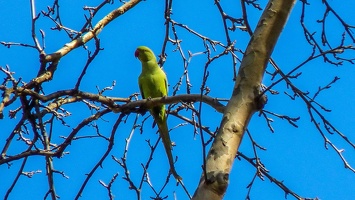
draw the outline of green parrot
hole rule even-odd
[[[168,92],[167,87],[167,78],[165,73],[159,66],[156,60],[156,58],[152,50],[145,46],[139,46],[135,52],[135,57],[141,61],[142,65],[142,71],[139,77],[138,81],[141,94],[143,99],[150,98],[162,97],[166,97]],[[158,126],[159,131],[169,162],[172,173],[176,180],[183,180],[177,173],[175,169],[173,159],[172,152],[172,146],[170,138],[168,131],[167,123],[167,119],[165,111],[165,105],[160,105],[149,109],[149,110],[155,121]]]

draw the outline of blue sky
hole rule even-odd
[[[283,82],[274,87],[281,95],[268,95],[269,99],[265,109],[276,113],[300,118],[295,128],[283,120],[272,117],[275,133],[270,132],[263,117],[253,116],[248,128],[256,142],[268,150],[257,152],[271,175],[281,181],[293,191],[303,197],[317,197],[323,200],[342,199],[354,199],[354,189],[355,175],[350,170],[346,170],[340,158],[330,146],[327,151],[324,147],[324,140],[311,122],[306,106],[299,98],[294,101],[284,95],[284,91],[291,92]],[[134,58],[135,47],[142,45],[149,46],[158,55],[161,51],[165,30],[163,13],[165,4],[161,1],[148,1],[141,3],[131,10],[108,25],[99,36],[103,50],[90,66],[80,88],[83,91],[97,93],[96,87],[103,88],[109,86],[116,80],[115,90],[105,92],[105,96],[126,97],[138,91],[137,79],[141,69],[139,61]],[[320,94],[316,100],[333,112],[322,112],[328,120],[352,141],[355,141],[354,115],[355,107],[353,103],[355,86],[353,82],[354,66],[346,63],[342,66],[337,67],[324,63],[321,58],[310,62],[299,70],[303,74],[293,82],[299,89],[313,93],[321,86],[325,86],[336,76],[341,77],[330,89]],[[54,159],[55,169],[65,172],[69,179],[63,178],[60,174],[55,175],[55,184],[58,195],[63,199],[73,199],[86,176],[101,157],[106,149],[107,142],[102,139],[83,139],[75,141],[68,148],[69,154],[60,159]],[[123,179],[124,173],[123,169],[111,159],[111,155],[122,158],[125,140],[130,134],[136,115],[130,115],[125,124],[121,124],[116,134],[115,145],[109,156],[90,180],[84,191],[82,199],[103,199],[107,197],[107,191],[98,183],[99,179],[107,183],[115,173],[119,174],[112,190],[117,199],[135,199],[135,194]],[[192,126],[183,126],[170,131],[171,138],[177,145],[172,153],[179,158],[175,168],[182,175],[188,191],[193,194],[201,174],[202,152],[200,137],[194,135]],[[177,22],[182,23],[203,35],[226,44],[221,18],[216,7],[212,1],[202,7],[198,1],[174,1],[172,18]],[[286,74],[306,59],[312,50],[305,40],[299,21],[302,4],[298,1],[274,50],[272,57]],[[30,5],[19,0],[0,1],[0,41],[32,44]],[[21,77],[24,82],[29,82],[37,73],[39,65],[37,50],[15,46],[8,48],[0,45],[0,67],[8,65],[17,79]],[[47,95],[54,91],[73,88],[87,58],[87,52],[82,48],[78,48],[61,59],[53,80],[42,85]],[[48,188],[44,158],[34,156],[29,159],[24,171],[43,171],[30,178],[22,176],[8,199],[42,199]],[[141,163],[146,163],[150,150],[145,140],[149,139],[154,143],[157,139],[156,129],[151,129],[152,119],[145,121],[143,135],[136,129],[129,145],[128,162],[132,180],[138,183],[142,173]],[[234,84],[231,58],[229,54],[213,63],[209,68],[210,75],[206,85],[211,88],[210,97],[229,98]],[[224,199],[244,199],[248,191],[246,187],[253,178],[255,170],[247,161],[236,159],[230,177],[230,183]],[[76,30],[81,28],[85,21],[83,5],[96,6],[100,1],[75,2],[60,1],[61,19],[66,26]],[[58,136],[65,136],[82,120],[93,113],[83,103],[63,106],[72,114],[65,120],[69,127],[64,127],[56,120],[53,141],[59,143],[63,140]],[[52,53],[69,41],[64,31],[52,31],[53,22],[41,15],[36,25],[38,36],[41,28],[46,34],[46,53]],[[170,95],[175,85],[183,73],[183,63],[180,55],[172,44],[168,44],[166,52],[168,56],[164,66],[170,85]],[[163,186],[168,168],[168,164],[163,147],[160,143],[149,170],[152,183],[157,191]],[[264,182],[257,178],[250,193],[251,199],[284,199],[284,192],[266,178]],[[192,57],[188,67],[192,86],[192,93],[199,93],[202,79],[203,68],[207,58],[203,55]],[[204,51],[203,42],[185,30],[176,28],[185,55]],[[310,3],[305,23],[320,41],[320,24],[313,21],[322,18],[324,6],[319,1]],[[21,162],[17,161],[10,166],[0,164],[0,196],[4,196],[19,169]],[[337,135],[325,134],[338,148],[346,150],[343,154],[349,163],[355,168],[355,150]],[[205,104],[202,119],[203,124],[214,130],[219,126],[221,115]],[[11,120],[6,116],[0,123],[0,148],[2,149],[8,135],[21,116],[18,112],[17,119]],[[336,47],[343,30],[331,15],[327,24],[329,41]],[[355,21],[349,8],[355,6],[352,1],[341,5],[333,1],[328,1],[350,25],[354,25]],[[109,136],[118,114],[108,114],[97,122],[103,135]],[[187,199],[183,189],[171,181],[163,191],[162,196],[168,195],[170,200],[176,195],[178,199]],[[229,32],[238,49],[245,50],[250,38],[246,32]],[[239,1],[221,1],[226,13],[237,18],[241,16]],[[253,157],[253,150],[249,139],[246,134],[239,151],[248,156]],[[112,10],[118,7],[121,3],[115,0],[115,4],[104,7],[94,19],[95,23]],[[262,12],[248,7],[250,24],[254,28]],[[14,142],[8,153],[15,154],[23,151],[26,147],[20,142]],[[52,1],[36,1],[36,11],[46,10],[46,5],[52,5]],[[155,193],[145,184],[142,191],[142,199],[147,199]],[[85,127],[78,136],[95,135],[96,131],[93,127]],[[169,116],[169,127],[172,128],[182,123],[179,119]],[[273,82],[269,75],[265,75],[263,83],[267,86]],[[5,109],[5,113],[20,106],[18,101],[11,106]],[[177,94],[186,94],[186,85],[183,84]],[[87,46],[94,52],[94,45],[91,41]],[[138,123],[148,116],[139,116]],[[345,45],[355,44],[347,39]],[[191,117],[191,113],[186,112],[186,117]],[[343,54],[351,57],[352,52]],[[260,6],[265,7],[264,0]],[[271,65],[267,70],[272,71]]]

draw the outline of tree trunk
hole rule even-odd
[[[222,199],[228,186],[230,172],[236,155],[244,134],[246,128],[253,114],[258,110],[258,106],[260,90],[260,86],[267,63],[272,51],[293,7],[295,0],[270,0],[261,17],[246,50],[240,67],[231,98],[227,105],[221,122],[219,131],[207,156],[205,169],[207,173],[203,173],[199,184],[192,199],[197,200],[213,200]]]

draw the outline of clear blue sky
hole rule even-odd
[[[274,89],[279,91],[280,95],[268,95],[269,99],[265,109],[276,113],[300,118],[297,124],[300,128],[295,128],[283,120],[272,117],[275,133],[270,133],[264,118],[254,115],[248,127],[255,141],[268,150],[257,152],[272,176],[281,181],[293,191],[303,197],[317,197],[323,200],[345,199],[354,199],[355,174],[345,168],[340,158],[330,146],[327,151],[324,147],[324,141],[310,120],[306,105],[299,99],[293,101],[285,95],[284,91],[292,92],[281,82]],[[126,97],[138,91],[137,78],[141,69],[139,61],[134,58],[135,47],[142,45],[149,46],[158,55],[161,51],[165,30],[163,13],[164,9],[163,1],[146,0],[107,26],[99,36],[103,50],[89,67],[80,89],[87,92],[97,93],[96,85],[102,89],[116,81],[115,89],[104,94],[109,96]],[[338,67],[324,64],[323,59],[310,62],[298,71],[303,73],[294,83],[303,91],[316,92],[319,86],[325,86],[336,76],[340,77],[339,81],[317,98],[318,102],[333,112],[322,112],[327,119],[352,141],[354,141],[355,107],[353,103],[355,87],[353,76],[355,72],[354,66],[347,63]],[[54,159],[54,168],[65,173],[70,179],[64,178],[58,174],[55,178],[56,190],[61,199],[72,199],[88,173],[105,152],[107,143],[102,139],[84,139],[73,142],[68,148],[69,154],[60,159]],[[129,136],[135,116],[130,115],[126,123],[121,125],[116,133],[115,146],[101,168],[97,170],[84,191],[82,199],[105,199],[108,193],[97,181],[108,182],[115,173],[119,173],[112,190],[117,199],[135,199],[135,192],[128,189],[128,183],[122,179],[124,171],[118,164],[112,161],[111,156],[122,157],[126,138]],[[212,1],[203,6],[197,1],[173,1],[173,19],[188,26],[201,34],[226,44],[221,18],[216,7]],[[188,191],[193,194],[201,174],[202,155],[200,137],[194,135],[192,126],[183,126],[170,131],[172,139],[177,145],[172,153],[179,157],[176,167],[178,172],[182,175]],[[272,56],[282,70],[286,73],[305,60],[312,50],[305,40],[299,21],[302,5],[298,1],[275,48]],[[0,1],[0,41],[32,44],[30,6],[28,1],[12,0],[14,1]],[[28,82],[36,75],[39,66],[38,53],[34,49],[14,46],[10,48],[0,46],[0,66],[9,65],[10,69],[15,72],[14,76]],[[53,81],[42,84],[47,95],[55,90],[72,89],[87,59],[87,52],[82,48],[78,48],[63,58],[60,62]],[[22,175],[9,199],[42,199],[48,188],[44,158],[32,156],[29,160],[24,171],[42,170],[31,179]],[[156,129],[151,129],[152,119],[148,118],[142,135],[137,128],[129,145],[128,162],[132,180],[138,183],[142,173],[141,163],[145,163],[149,154],[149,149],[145,140],[149,139],[153,142],[157,141]],[[211,88],[211,97],[229,98],[233,87],[231,57],[227,56],[212,64],[209,69],[210,75],[207,84]],[[224,199],[245,199],[248,185],[256,170],[244,160],[236,160],[230,178],[230,183]],[[66,26],[76,30],[80,29],[85,21],[83,6],[97,6],[101,1],[76,2],[72,1],[60,1],[61,19]],[[63,107],[73,114],[65,120],[69,127],[63,127],[59,121],[55,123],[53,141],[59,143],[63,140],[58,136],[65,136],[81,121],[92,113],[84,104],[79,103]],[[38,37],[40,28],[45,32],[46,53],[52,53],[69,41],[64,31],[50,31],[54,23],[41,15],[36,25]],[[158,190],[163,186],[168,168],[168,164],[163,147],[160,143],[149,170],[152,185]],[[170,83],[170,94],[183,72],[183,61],[173,45],[169,44],[166,51],[168,56],[164,67]],[[251,199],[284,199],[284,192],[266,178],[263,182],[257,178],[250,195]],[[199,93],[204,65],[207,58],[203,55],[193,57],[189,65],[189,70],[193,93]],[[205,50],[202,41],[179,27],[177,31],[186,57],[188,52],[197,53]],[[0,197],[4,196],[19,169],[21,162],[17,161],[10,166],[0,165]],[[315,36],[320,38],[320,25],[313,21],[322,17],[324,6],[318,1],[311,3],[307,14],[306,23],[311,32],[316,32]],[[355,150],[336,135],[325,134],[338,148],[346,150],[343,154],[349,163],[355,168]],[[349,8],[353,8],[355,3],[350,1],[344,4],[328,1],[351,26],[355,24],[353,13]],[[201,122],[212,130],[219,126],[221,115],[205,105]],[[327,24],[329,39],[334,47],[339,44],[339,38],[343,30],[333,16]],[[20,118],[19,112],[16,120],[11,120],[6,116],[0,123],[0,148],[2,148],[9,133]],[[102,135],[109,136],[118,114],[110,114],[98,121]],[[176,195],[178,199],[187,199],[182,188],[171,181],[162,193],[163,197],[168,195],[171,200]],[[226,13],[237,18],[241,17],[240,3],[235,1],[221,1]],[[238,49],[244,50],[250,38],[246,32],[229,32]],[[252,157],[253,153],[250,140],[246,135],[239,150],[246,155]],[[94,20],[94,24],[109,12],[120,5],[119,0],[112,5],[108,5],[100,11]],[[249,18],[253,29],[262,12],[249,7]],[[15,154],[25,150],[25,146],[19,142],[14,142],[8,153]],[[36,13],[46,9],[47,5],[52,5],[52,1],[36,1]],[[155,194],[146,184],[142,191],[142,198],[147,199]],[[96,131],[91,127],[86,127],[77,136],[95,135]],[[169,116],[169,127],[172,128],[183,122],[178,119]],[[267,86],[273,82],[266,74],[263,83]],[[185,83],[177,94],[186,94]],[[20,104],[16,103],[5,110],[5,114]],[[87,47],[93,51],[95,46],[90,42]],[[354,44],[347,38],[345,45]],[[138,119],[140,123],[147,115]],[[191,117],[191,113],[186,113],[186,117]],[[270,65],[267,70],[273,71]]]

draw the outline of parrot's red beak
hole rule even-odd
[[[135,52],[135,54],[134,54],[136,58],[140,55],[139,54],[138,48]]]

